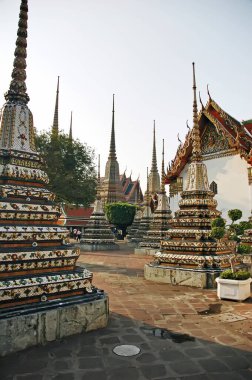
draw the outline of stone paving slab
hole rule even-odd
[[[143,276],[144,263],[151,261],[149,257],[136,256],[124,246],[121,251],[88,253],[83,253],[79,261],[94,273],[94,284],[108,292],[110,301],[110,320],[106,328],[85,334],[70,337],[38,347],[29,349],[0,359],[0,380],[9,380],[143,380],[188,379],[209,380],[216,379],[227,380],[252,379],[252,306],[251,299],[241,303],[219,300],[215,290],[202,290],[165,284],[156,284],[146,281]],[[113,352],[114,347],[121,344],[131,344],[140,348],[140,354],[129,357],[116,356]]]

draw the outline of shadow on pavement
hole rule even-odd
[[[10,355],[0,359],[0,380],[7,380],[86,380],[135,380],[154,379],[158,380],[173,379],[196,379],[201,380],[208,379],[235,380],[252,378],[252,353],[238,348],[226,346],[192,336],[188,334],[183,334],[175,329],[166,329],[141,322],[112,312],[107,328],[66,338],[43,346],[28,349],[22,352]],[[140,348],[140,354],[129,357],[121,357],[113,353],[113,348],[120,344],[134,345]]]

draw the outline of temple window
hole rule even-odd
[[[218,190],[217,185],[215,181],[214,181],[210,184],[210,188],[213,193],[216,194],[218,193]]]

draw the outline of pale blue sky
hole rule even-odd
[[[192,125],[192,61],[196,61],[196,79],[203,101],[207,100],[206,86],[209,82],[211,95],[226,111],[239,120],[252,118],[252,22],[252,0],[62,0],[29,0],[27,79],[28,93],[31,99],[29,106],[33,113],[35,125],[38,130],[49,130],[53,120],[57,76],[60,75],[59,127],[68,133],[71,109],[73,112],[73,135],[94,148],[101,156],[102,175],[109,149],[111,121],[112,94],[115,93],[116,146],[121,173],[127,166],[129,174],[132,168],[134,178],[139,175],[145,189],[145,169],[151,162],[153,118],[156,120],[156,130],[158,161],[160,167],[162,137],[165,141],[166,163],[173,158],[177,148],[177,133],[182,140],[187,131],[186,120]],[[3,94],[9,87],[15,44],[20,0],[0,0],[0,104],[4,103]]]

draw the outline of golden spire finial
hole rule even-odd
[[[13,102],[19,102],[23,104],[27,104],[30,100],[28,95],[26,92],[27,90],[25,80],[26,82],[26,68],[27,46],[27,31],[28,9],[28,0],[22,0],[21,2],[20,9],[18,27],[16,44],[16,48],[14,54],[15,58],[13,64],[12,79],[10,84],[9,89],[5,95],[5,100]]]
[[[192,160],[195,161],[200,161],[201,159],[201,153],[200,138],[200,134],[198,120],[197,102],[196,91],[195,67],[194,61],[193,63],[192,63],[193,67],[193,116],[193,120],[192,139],[192,146],[193,144],[192,151]]]

